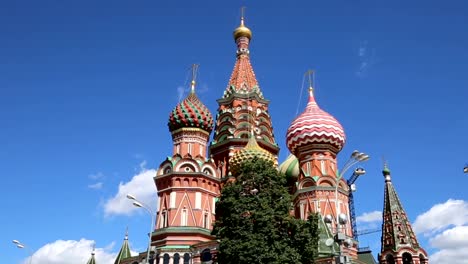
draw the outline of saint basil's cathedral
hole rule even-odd
[[[224,183],[233,179],[243,162],[256,157],[274,162],[281,173],[297,179],[292,191],[294,216],[306,220],[311,213],[318,213],[320,234],[318,263],[377,263],[370,251],[359,250],[350,206],[351,186],[338,172],[337,155],[344,146],[346,139],[343,127],[333,116],[320,108],[314,97],[313,87],[309,87],[309,96],[307,105],[303,112],[292,121],[286,133],[286,142],[291,155],[278,167],[279,147],[275,140],[269,108],[269,101],[263,95],[250,62],[249,44],[252,39],[252,31],[245,25],[243,16],[239,25],[234,31],[233,36],[237,46],[235,66],[226,89],[218,101],[219,107],[215,118],[196,95],[195,67],[189,95],[170,112],[168,125],[173,141],[173,153],[161,163],[154,178],[158,197],[158,210],[154,229],[151,235],[151,244],[149,262],[156,264],[183,264],[216,263],[217,243],[211,232],[215,217],[215,206]],[[384,165],[384,198],[381,249],[377,261],[383,264],[429,264],[427,253],[419,244],[399,198],[393,186],[389,168]],[[114,264],[131,264],[146,263],[146,252],[131,257],[127,234]],[[88,263],[96,263],[93,252]],[[214,136],[210,142],[211,131]]]

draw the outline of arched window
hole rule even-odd
[[[403,253],[402,258],[403,256],[403,264],[413,264],[411,253],[410,255],[408,252],[404,252],[406,253]]]
[[[184,260],[183,264],[190,264],[190,254],[189,253],[185,253],[184,256]]]
[[[389,254],[388,254],[385,259],[386,259],[387,264],[395,264],[395,261],[393,255]]]
[[[180,257],[179,253],[175,253],[173,257],[173,264],[179,264]]]
[[[419,256],[420,264],[426,264],[426,257],[425,259],[424,255],[420,254]]]
[[[170,260],[169,254],[165,253],[167,254],[164,254],[163,259],[163,264],[169,264],[169,260]]]
[[[211,250],[207,248],[203,250],[201,254],[201,261],[204,262],[210,261],[212,260],[212,256],[210,251]]]

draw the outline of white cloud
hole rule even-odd
[[[366,223],[377,222],[382,221],[382,212],[380,211],[372,211],[374,212],[370,212],[364,213],[356,218],[356,221],[362,223]]]
[[[59,240],[45,245],[33,253],[33,263],[38,264],[82,264],[87,262],[91,255],[92,250],[95,243],[94,241],[85,239],[84,238],[78,241],[74,240]],[[95,258],[98,264],[110,264],[114,263],[117,253],[110,252],[114,244],[112,244],[104,248],[96,248],[95,253]],[[24,264],[29,263],[29,258],[23,261]]]
[[[429,243],[436,250],[429,258],[432,263],[443,264],[464,264],[468,258],[468,201],[450,199],[443,203],[437,204],[422,214],[417,217],[413,227],[415,231],[428,237]]]
[[[356,70],[356,75],[359,77],[363,77],[366,75],[372,65],[373,66],[375,63],[375,49],[371,49],[367,46],[369,46],[367,40],[361,42],[358,50],[359,66],[357,72]]]
[[[140,164],[140,172],[132,177],[131,181],[124,183],[120,183],[116,194],[105,202],[104,207],[104,212],[106,216],[117,215],[130,215],[137,211],[142,211],[131,204],[133,203],[125,196],[128,194],[134,195],[137,199],[150,207],[154,211],[156,211],[157,205],[157,191],[153,179],[156,174],[156,170],[152,169],[145,169],[146,160]]]
[[[101,172],[99,172],[97,173],[88,175],[88,178],[93,180],[97,180],[103,178],[104,176],[105,175]]]
[[[432,238],[430,242],[432,246],[439,248],[449,248],[464,247],[468,249],[468,226],[458,226],[453,228],[446,230],[433,238]]]
[[[98,183],[90,184],[89,183],[88,188],[96,190],[101,189],[103,186],[103,182],[96,182]]]
[[[418,216],[413,226],[415,232],[424,234],[429,235],[442,230],[448,227],[453,226],[459,226],[463,225],[468,224],[468,201],[450,199],[444,203],[434,205],[430,210]]]
[[[443,264],[461,264],[465,263],[468,258],[468,226],[458,226],[451,229],[445,231],[431,239],[430,242],[431,246],[438,248],[439,250],[429,257],[432,263]]]

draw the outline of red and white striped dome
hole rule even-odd
[[[319,148],[325,148],[337,153],[343,148],[346,139],[343,127],[341,125],[334,117],[320,108],[317,104],[314,97],[312,88],[309,89],[309,100],[304,112],[293,121],[287,131],[287,146],[290,151],[297,156],[297,151],[299,147],[310,145],[315,145]]]

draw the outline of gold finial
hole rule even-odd
[[[309,92],[312,96],[313,93],[313,89],[315,88],[313,88],[315,80],[314,70],[310,70],[312,69],[308,70],[305,74],[307,77],[308,75],[309,87]]]
[[[234,35],[234,39],[236,40],[240,37],[246,37],[250,40],[252,37],[252,33],[250,29],[246,27],[244,22],[245,14],[245,6],[244,6],[242,7],[241,8],[241,17],[240,26],[235,29],[233,35]]]
[[[194,93],[195,91],[196,77],[199,65],[197,64],[193,64],[192,67],[192,75],[191,88],[191,92]]]

